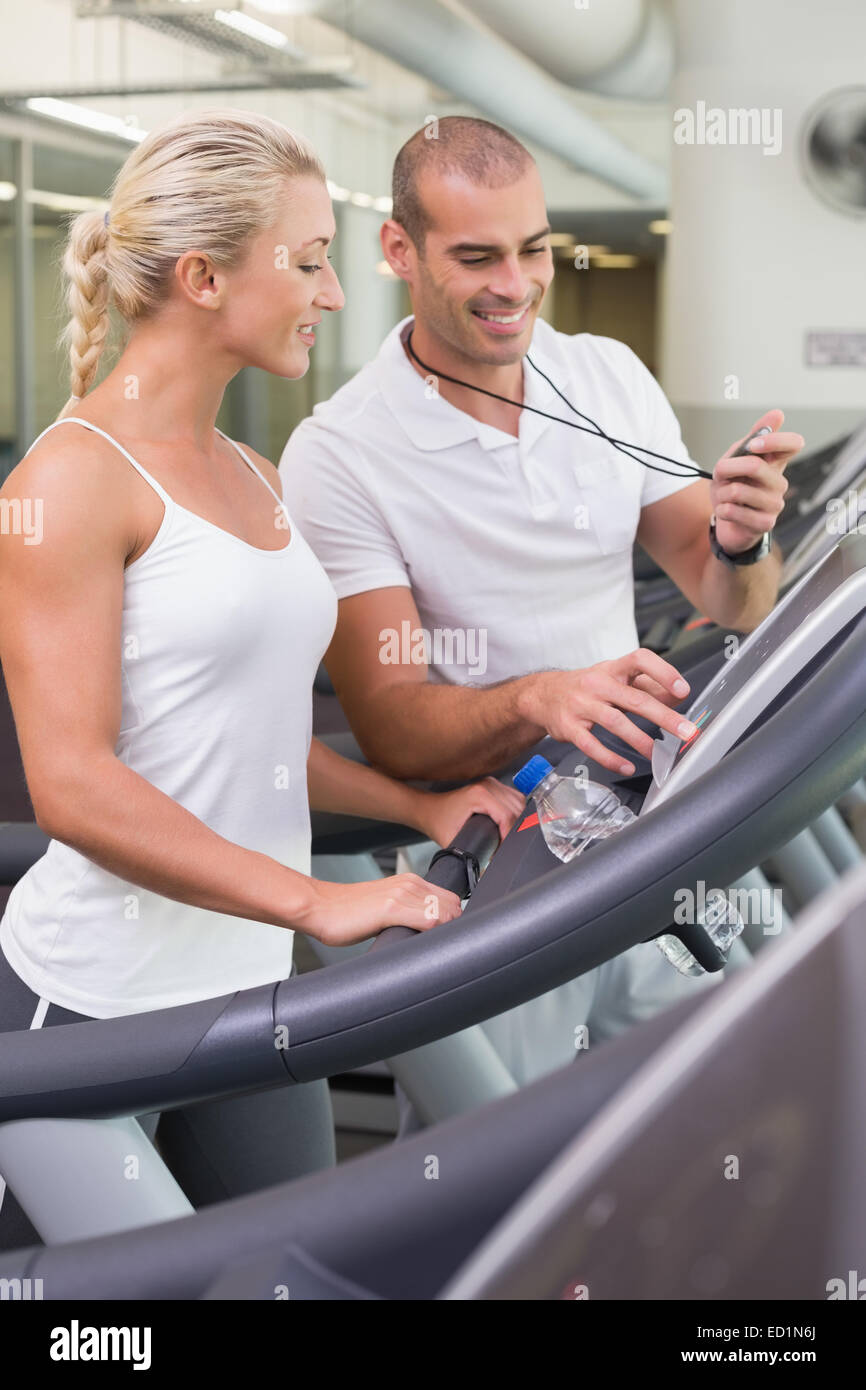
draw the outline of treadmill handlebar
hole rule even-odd
[[[294,1081],[285,1050],[295,1041],[293,1026],[275,1006],[282,980],[213,999],[108,1019],[0,1034],[0,1123],[10,1119],[62,1116],[103,1117],[173,1107],[216,1096]],[[467,894],[467,861],[477,861],[497,847],[497,825],[485,815],[472,815],[447,850],[438,851],[428,875],[429,881],[463,895]],[[38,837],[48,840],[37,827],[23,824],[0,826],[0,846],[9,843],[7,861],[12,869],[20,856],[29,868]],[[416,934],[407,928],[395,928],[397,936]]]
[[[480,875],[480,866],[499,846],[499,833],[495,822],[483,813],[473,813],[448,847],[434,854],[424,878],[434,886],[455,892],[462,900],[470,895]],[[395,926],[384,929],[378,936],[370,949],[377,950],[418,934],[415,929],[404,926]]]
[[[676,892],[700,879],[727,883],[785,844],[866,773],[866,713],[862,693],[866,611],[842,634],[825,661],[811,664],[778,704],[713,768],[592,852],[525,882],[509,881],[500,899],[475,906],[470,916],[396,943],[394,950],[349,957],[336,965],[218,999],[106,1020],[0,1034],[0,1123],[28,1118],[141,1114],[243,1091],[315,1079],[404,1052],[504,1012],[563,983],[668,928]],[[464,862],[444,856],[438,862],[464,873]],[[761,758],[756,757],[754,737],[761,728]]]

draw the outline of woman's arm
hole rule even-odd
[[[137,541],[136,514],[128,481],[110,446],[88,435],[83,442],[74,427],[48,436],[10,475],[0,493],[13,504],[41,502],[42,538],[35,544],[13,530],[0,536],[0,651],[30,794],[39,826],[108,871],[133,884],[196,907],[301,930],[333,944],[364,938],[392,922],[425,928],[459,914],[459,899],[407,874],[362,885],[324,885],[265,856],[227,840],[114,756],[121,720],[121,648],[124,563]]]
[[[310,807],[314,810],[373,818],[418,828],[417,819],[422,794],[405,783],[396,782],[367,765],[342,757],[320,740],[313,737],[307,764],[307,782]]]
[[[361,816],[401,824],[420,830],[441,845],[448,845],[473,811],[487,814],[494,820],[503,839],[524,805],[524,799],[512,788],[505,787],[491,778],[448,793],[430,793],[394,780],[366,765],[345,758],[314,737],[308,760],[308,790],[311,808],[317,810]]]

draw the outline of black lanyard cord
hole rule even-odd
[[[712,480],[713,475],[690,462],[678,460],[640,445],[631,444],[608,435],[595,421],[578,410],[573,405],[527,354],[526,359],[532,367],[548,384],[555,393],[573,413],[588,421],[588,425],[582,425],[527,404],[516,401],[492,391],[446,374],[431,367],[419,358],[412,345],[413,330],[409,331],[406,342],[407,349],[412,358],[429,376],[436,377],[545,418],[603,439],[613,447],[647,468],[674,477],[701,477]],[[632,449],[677,465],[677,472],[654,465],[630,452]]]

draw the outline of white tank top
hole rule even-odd
[[[310,874],[310,828],[306,767],[311,738],[313,679],[336,624],[337,599],[332,585],[276,493],[243,450],[229,440],[275,498],[291,534],[282,550],[260,550],[176,503],[118,442],[88,421],[67,417],[110,440],[164,502],[164,518],[149,548],[125,569],[122,628],[122,716],[115,756],[229,841],[267,855],[301,873]],[[12,889],[0,928],[0,944],[12,968],[36,994],[62,1007],[101,1019],[186,1003],[285,978],[291,973],[293,933],[286,929],[177,902],[107,872],[69,846],[52,839],[45,854]]]

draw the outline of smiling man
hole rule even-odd
[[[798,435],[779,432],[783,413],[771,410],[756,424],[770,427],[748,457],[719,459],[710,482],[696,478],[673,412],[656,381],[628,347],[610,338],[558,333],[538,315],[554,269],[540,172],[526,149],[504,129],[481,120],[450,116],[415,134],[396,156],[393,216],[382,228],[383,254],[410,289],[414,316],[394,328],[375,359],[295,431],[279,465],[289,510],[329,573],[340,600],[337,630],[325,662],[355,733],[369,760],[402,778],[468,778],[491,773],[548,733],[572,743],[607,767],[628,774],[634,766],[606,749],[589,730],[596,723],[647,755],[652,739],[627,717],[635,712],[686,738],[694,729],[671,708],[688,693],[678,673],[657,655],[637,648],[631,551],[635,537],[701,611],[723,625],[747,632],[769,612],[777,593],[781,557],[769,539],[787,488],[783,467],[804,443]],[[700,983],[678,977],[649,943],[552,995],[485,1025],[522,1081],[574,1056],[574,1027],[588,1018],[591,1039],[606,1036],[669,1003]],[[480,678],[457,660],[437,660],[435,633],[484,634],[486,671]],[[682,462],[647,468],[591,430],[596,419],[608,435]],[[395,662],[391,633],[427,633],[426,647]],[[586,433],[556,422],[549,414],[587,426]]]

